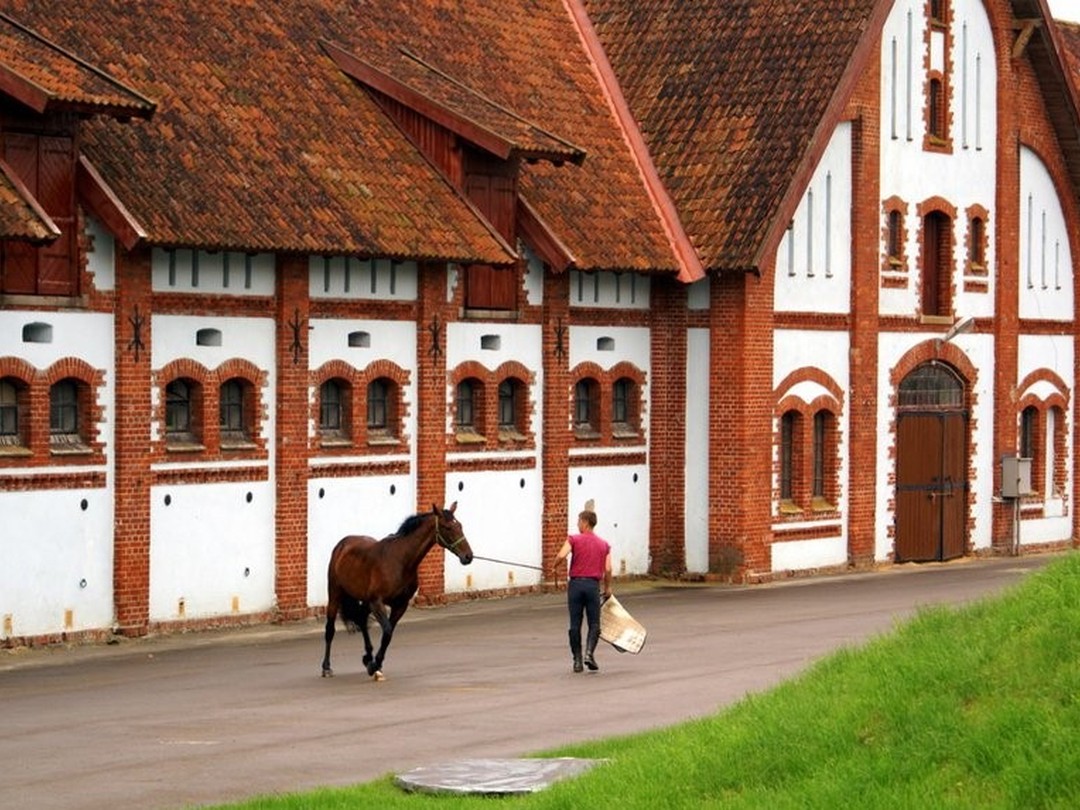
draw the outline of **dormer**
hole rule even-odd
[[[552,133],[404,47],[390,48],[386,52],[366,51],[363,59],[332,43],[323,42],[323,48],[345,74],[362,85],[433,165],[440,171],[486,222],[489,229],[504,243],[509,257],[515,257],[517,240],[523,236],[540,251],[560,243],[553,235],[543,233],[543,225],[519,194],[518,185],[522,163],[582,164],[585,150]],[[506,266],[470,265],[465,268],[465,310],[476,313],[511,312],[517,310],[523,269],[521,260]],[[552,257],[552,264],[558,264],[561,257]]]
[[[156,105],[94,66],[25,27],[10,16],[0,13],[0,294],[72,298],[81,294],[77,234],[77,201],[84,186],[91,197],[112,198],[109,190],[98,187],[99,180],[89,163],[79,155],[80,125],[85,118],[103,115],[126,121],[133,116],[150,118]],[[106,222],[111,218],[108,209],[103,211]]]

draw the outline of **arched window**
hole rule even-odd
[[[903,265],[902,213],[897,210],[892,210],[888,212],[887,227],[887,243],[888,260],[891,265]]]
[[[389,395],[389,387],[385,379],[377,379],[369,383],[367,390],[367,426],[370,431],[385,431],[388,427]]]
[[[509,377],[500,382],[498,388],[498,417],[499,439],[506,441],[519,441],[526,438],[526,414],[527,396],[525,384],[517,378]]]
[[[985,225],[984,221],[981,217],[975,216],[970,220],[969,249],[969,265],[971,269],[979,270],[985,268]]]
[[[934,211],[926,216],[923,223],[922,311],[924,315],[946,316],[951,314],[951,301],[953,277],[952,270],[952,219],[942,212]]]
[[[351,438],[351,386],[346,380],[339,378],[332,378],[321,384],[319,394],[319,433],[323,443],[348,443]]]
[[[9,377],[0,379],[0,447],[26,447],[26,442],[22,428],[22,415],[25,411],[25,399],[27,387],[21,381],[14,378]]]
[[[945,365],[936,363],[928,363],[917,368],[905,377],[900,385],[898,395],[900,408],[931,409],[937,408],[952,409],[962,407],[964,403],[964,386],[960,379]]]
[[[575,383],[574,396],[574,427],[575,435],[579,438],[599,438],[599,384],[594,378],[584,378]]]
[[[166,408],[165,412],[166,420],[165,426],[166,442],[173,445],[197,445],[201,443],[202,429],[201,415],[202,393],[199,383],[188,378],[179,378],[169,382],[165,389]]]
[[[485,433],[483,399],[483,383],[477,378],[467,378],[458,383],[455,390],[455,431],[459,442],[483,442]]]
[[[637,385],[633,379],[624,376],[614,382],[612,390],[612,431],[615,436],[624,438],[637,436],[640,428],[639,421],[639,398]]]
[[[779,492],[780,500],[789,504],[793,504],[797,488],[797,445],[796,434],[800,416],[797,411],[791,410],[784,413],[781,418],[780,427],[779,468]]]
[[[238,377],[229,379],[221,385],[219,392],[219,421],[221,442],[223,447],[242,445],[249,445],[253,436],[255,407],[254,398],[254,387],[248,380]]]
[[[1036,452],[1039,415],[1038,409],[1034,406],[1028,406],[1022,411],[1021,418],[1019,444],[1020,456],[1024,458],[1034,458]]]
[[[833,490],[835,479],[836,437],[836,419],[834,414],[823,409],[814,413],[813,428],[813,466],[811,488],[811,494],[815,509],[830,508],[837,498]]]
[[[82,424],[86,414],[86,405],[85,398],[86,385],[78,380],[70,378],[61,380],[50,387],[49,397],[50,415],[50,444],[55,447],[77,446],[85,444]]]

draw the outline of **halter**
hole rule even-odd
[[[444,537],[440,530],[439,517],[439,513],[435,511],[435,537],[438,545],[456,554],[456,549],[461,543],[465,541],[465,537],[463,533],[459,535],[456,539],[449,541]]]

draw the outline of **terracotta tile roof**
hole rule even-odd
[[[348,43],[362,53],[364,40],[354,33],[365,12],[359,3],[335,0],[258,3],[233,1],[193,4],[184,0],[163,0],[141,10],[135,23],[130,0],[0,0],[3,11],[159,103],[152,120],[127,123],[96,119],[86,123],[83,150],[153,243],[253,250],[339,253],[500,263],[510,258],[505,246],[417,152],[363,90],[341,72],[318,44],[321,38]]]
[[[351,36],[341,38],[343,47],[387,67],[401,64],[401,49],[405,49],[471,91],[585,151],[581,165],[540,162],[525,166],[520,186],[521,195],[573,255],[576,268],[675,272],[676,262],[663,227],[579,38],[578,32],[562,0],[424,0],[381,0],[365,4],[355,16]]]
[[[1074,86],[1080,87],[1080,23],[1074,23],[1062,21],[1055,21],[1062,36],[1065,60]]]
[[[154,110],[154,103],[99,69],[43,38],[6,14],[0,13],[0,85],[5,92],[16,94],[20,101],[39,112],[57,109],[71,109],[86,113],[111,113],[117,115],[149,117]]]
[[[55,225],[40,208],[4,161],[0,160],[0,239],[14,239],[36,243],[51,242],[59,236],[60,232]]]
[[[451,76],[405,47],[391,48],[381,51],[366,46],[362,57],[348,53],[348,60],[340,57],[348,52],[339,50],[333,43],[326,43],[325,47],[343,69],[359,81],[410,105],[418,98],[433,105],[448,127],[458,132],[475,133],[503,159],[513,155],[523,158],[581,162],[584,157],[583,150],[532,122]]]
[[[583,0],[661,175],[678,208],[683,223],[707,268],[753,270],[795,175],[806,158],[817,130],[864,34],[874,18],[878,0]]]

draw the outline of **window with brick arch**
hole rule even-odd
[[[352,435],[351,418],[352,385],[342,378],[332,378],[322,383],[319,390],[319,436],[323,445],[350,444]]]
[[[575,383],[574,394],[574,430],[576,438],[587,439],[600,438],[600,426],[599,421],[600,387],[598,381],[592,378],[583,378]]]
[[[26,447],[27,442],[23,432],[23,415],[26,411],[28,387],[22,381],[15,378],[7,377],[0,380],[0,452],[6,447]]]
[[[202,447],[202,415],[203,393],[201,383],[189,378],[178,378],[167,383],[165,390],[165,433],[167,446],[174,449]]]
[[[933,78],[929,81],[928,94],[928,127],[930,136],[943,142],[947,137],[946,125],[946,109],[944,83],[940,78]]]
[[[836,416],[828,410],[822,409],[814,413],[813,426],[813,471],[811,491],[813,509],[832,509],[836,500],[835,489],[835,477],[837,444],[836,431]]]
[[[471,377],[459,382],[455,389],[455,431],[457,442],[482,444],[485,440],[484,385],[479,379]]]
[[[796,507],[795,502],[798,486],[798,449],[797,436],[801,420],[801,416],[797,411],[789,410],[782,415],[780,422],[779,468],[779,495],[783,509],[789,510]]]
[[[629,438],[638,436],[640,429],[639,415],[640,409],[638,387],[634,380],[628,377],[624,377],[616,380],[613,385],[612,392],[612,432],[616,438]]]
[[[219,393],[219,421],[221,444],[223,448],[250,446],[254,432],[255,400],[254,386],[246,379],[237,377],[229,379],[221,385]]]
[[[969,234],[969,268],[973,270],[980,270],[985,269],[985,251],[986,233],[984,220],[978,216],[973,216],[970,221]]]
[[[68,377],[55,383],[49,389],[49,411],[50,445],[55,450],[62,450],[68,448],[79,448],[85,446],[85,430],[84,423],[89,402],[89,387],[83,381]]]
[[[1057,489],[1064,483],[1065,424],[1063,411],[1056,407],[1045,408],[1038,405],[1029,405],[1022,410],[1020,417],[1019,456],[1031,460],[1031,487],[1033,492],[1045,499],[1052,497]]]
[[[367,426],[368,443],[395,442],[397,437],[397,411],[398,390],[395,381],[385,377],[380,377],[370,382],[367,386],[366,396]]]
[[[500,382],[498,388],[498,419],[499,437],[501,441],[520,441],[525,439],[527,431],[525,421],[526,417],[527,391],[526,387],[522,381],[513,377],[508,377]]]
[[[939,211],[928,213],[923,222],[922,315],[947,316],[951,314],[952,302],[953,267],[952,222],[950,217]]]

